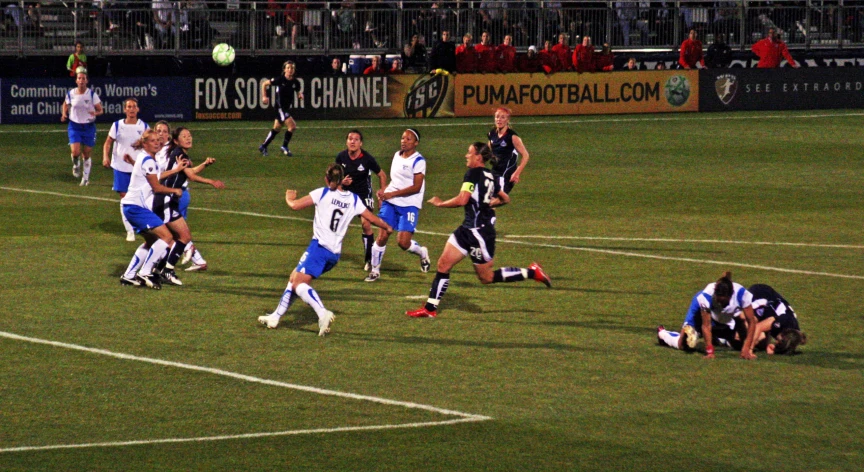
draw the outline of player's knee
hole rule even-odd
[[[407,251],[411,246],[411,242],[410,240],[406,242],[401,240],[397,242],[399,246],[403,251]]]

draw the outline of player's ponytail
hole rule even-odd
[[[477,154],[479,154],[482,156],[484,164],[490,162],[491,162],[493,166],[497,163],[497,158],[492,152],[487,143],[484,143],[479,141],[473,143],[472,146]]]
[[[731,278],[733,274],[729,271],[725,271],[720,278],[716,281],[714,295],[722,297],[731,297],[733,293],[733,286]]]

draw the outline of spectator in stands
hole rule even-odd
[[[76,41],[75,46],[75,52],[68,57],[67,64],[67,69],[69,72],[70,77],[76,77],[80,66],[84,68],[84,73],[87,73],[87,58],[85,52],[85,45],[80,41]]]
[[[635,70],[639,70],[639,67],[635,58],[636,57],[630,57],[627,62],[625,66],[625,70],[631,71]]]
[[[560,33],[558,36],[558,43],[552,46],[552,50],[557,56],[559,70],[566,71],[572,69],[572,58],[571,51],[568,44],[568,36],[564,33]]]
[[[575,47],[572,56],[573,69],[580,73],[587,72],[594,72],[596,69],[594,58],[595,54],[595,49],[591,42],[591,36],[583,36],[582,43]]]
[[[441,33],[440,40],[432,47],[430,61],[430,66],[431,70],[442,69],[446,70],[451,73],[456,72],[456,46],[450,40],[450,32],[444,29]]]
[[[796,68],[800,67],[791,56],[785,43],[780,37],[776,29],[772,27],[773,28],[769,28],[768,36],[754,44],[751,49],[754,54],[759,57],[758,68],[775,68],[779,67],[782,59],[785,58],[792,67]]]
[[[403,61],[406,69],[412,72],[420,72],[425,71],[427,58],[426,49],[418,34],[413,34],[409,43],[403,47]]]
[[[721,34],[716,34],[714,43],[708,47],[707,53],[705,59],[707,67],[712,68],[724,68],[728,67],[732,59],[732,53],[731,49],[725,41],[725,35]]]
[[[152,0],[153,20],[155,30],[158,34],[159,42],[158,46],[163,48],[170,46],[172,37],[177,33],[172,2],[169,0]]]
[[[697,31],[690,29],[688,38],[682,42],[680,49],[678,64],[682,69],[697,69],[697,64],[701,64],[703,68],[706,67],[703,52],[703,47],[702,43],[698,38]]]
[[[491,41],[491,35],[485,30],[481,35],[481,42],[474,47],[478,60],[477,72],[486,73],[492,73],[496,72],[496,67],[495,52],[496,48]]]
[[[363,71],[363,75],[385,75],[387,71],[382,68],[382,64],[381,57],[377,55],[373,56],[371,61],[371,65]]]
[[[284,16],[285,18],[285,32],[290,34],[290,45],[291,49],[297,49],[297,38],[302,26],[302,20],[306,6],[303,2],[297,1],[286,1]]]
[[[512,35],[506,35],[502,44],[496,48],[495,53],[496,68],[498,72],[508,73],[517,71],[515,62],[516,56],[516,52],[515,47],[512,46]]]
[[[535,45],[528,46],[527,54],[518,58],[517,63],[517,70],[520,72],[526,72],[531,73],[540,72],[542,69],[542,61],[538,54]]]
[[[545,73],[549,74],[557,72],[562,69],[558,59],[558,55],[553,49],[552,42],[548,40],[544,42],[544,49],[539,52],[538,55],[540,57],[542,65],[542,69]]]
[[[630,34],[631,26],[635,24],[641,33],[643,39],[649,34],[648,29],[647,22],[640,19],[640,8],[647,7],[650,2],[615,1],[616,12],[623,41],[623,45],[626,47],[630,46]]]
[[[499,1],[482,1],[479,6],[479,12],[482,19],[482,23],[481,30],[499,32],[507,27],[507,2]]]
[[[202,0],[186,0],[181,4],[180,23],[181,47],[194,49],[209,48],[212,39],[214,35],[209,23],[209,10],[207,4]]]
[[[399,58],[395,58],[392,60],[392,64],[387,74],[393,75],[404,74],[405,72],[402,66],[402,60]]]
[[[330,75],[335,77],[344,76],[345,74],[342,69],[343,67],[342,61],[338,57],[334,57],[331,61],[330,68],[328,71]]]
[[[657,63],[655,67],[655,70],[667,70],[665,63],[662,61],[661,61]]]
[[[472,36],[470,33],[466,33],[463,37],[463,43],[457,47],[455,52],[456,64],[457,73],[474,73],[477,69],[478,60],[476,52],[472,42]]]
[[[339,47],[346,48],[352,47],[358,49],[360,46],[358,35],[358,21],[357,17],[358,13],[353,2],[349,0],[343,0],[340,4],[338,9],[331,13],[335,22],[335,30],[337,34]]]
[[[594,55],[594,63],[596,71],[604,71],[608,72],[614,70],[614,54],[613,54],[609,43],[604,43],[601,52]]]

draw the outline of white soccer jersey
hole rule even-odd
[[[117,171],[129,173],[133,171],[133,165],[124,160],[123,156],[127,154],[134,159],[139,152],[131,147],[139,138],[148,127],[144,121],[139,119],[135,124],[126,124],[124,118],[115,122],[111,127],[108,136],[114,140],[111,162],[111,167]]]
[[[153,189],[147,180],[146,175],[159,175],[161,170],[154,158],[150,156],[145,152],[141,152],[137,159],[132,171],[129,187],[126,196],[121,199],[121,204],[135,205],[153,210],[154,194]]]
[[[350,223],[356,215],[362,214],[366,208],[360,197],[350,191],[331,190],[325,186],[314,190],[309,193],[316,207],[313,225],[313,238],[318,240],[319,245],[336,254],[340,254],[342,242]]]
[[[425,174],[426,170],[426,160],[418,151],[407,157],[401,157],[401,152],[396,152],[391,163],[390,178],[390,182],[384,192],[390,192],[410,187],[414,184],[414,174]],[[391,204],[402,207],[407,207],[411,206],[421,209],[425,190],[425,177],[424,181],[419,192],[412,195],[396,197],[386,200]]]
[[[712,307],[712,299],[714,294],[716,283],[708,284],[702,292],[697,297],[701,309],[711,312],[712,319],[719,323],[729,325],[736,314],[741,312],[745,308],[752,305],[753,295],[746,288],[739,284],[733,282],[733,295],[729,303],[726,307],[719,311]]]
[[[66,104],[70,105],[68,117],[71,122],[82,124],[87,124],[95,122],[96,117],[90,113],[95,113],[95,105],[101,104],[101,100],[97,94],[95,94],[92,88],[88,88],[83,94],[79,94],[76,87],[67,92],[65,100]]]
[[[170,144],[166,143],[154,156],[160,168],[164,171],[167,166],[167,162],[168,152]]]

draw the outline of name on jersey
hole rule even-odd
[[[304,94],[304,100],[295,99],[292,107],[302,109],[384,108],[392,106],[388,89],[388,76],[351,76],[349,77],[315,77],[310,79],[298,78],[300,92]],[[265,105],[260,100],[260,83],[265,78],[196,78],[194,84],[195,110],[224,110],[265,109],[272,107],[275,102],[275,87],[269,87],[270,103]]]
[[[331,204],[344,209],[348,209],[350,206],[350,204],[346,202],[343,202],[335,198],[331,199]]]

